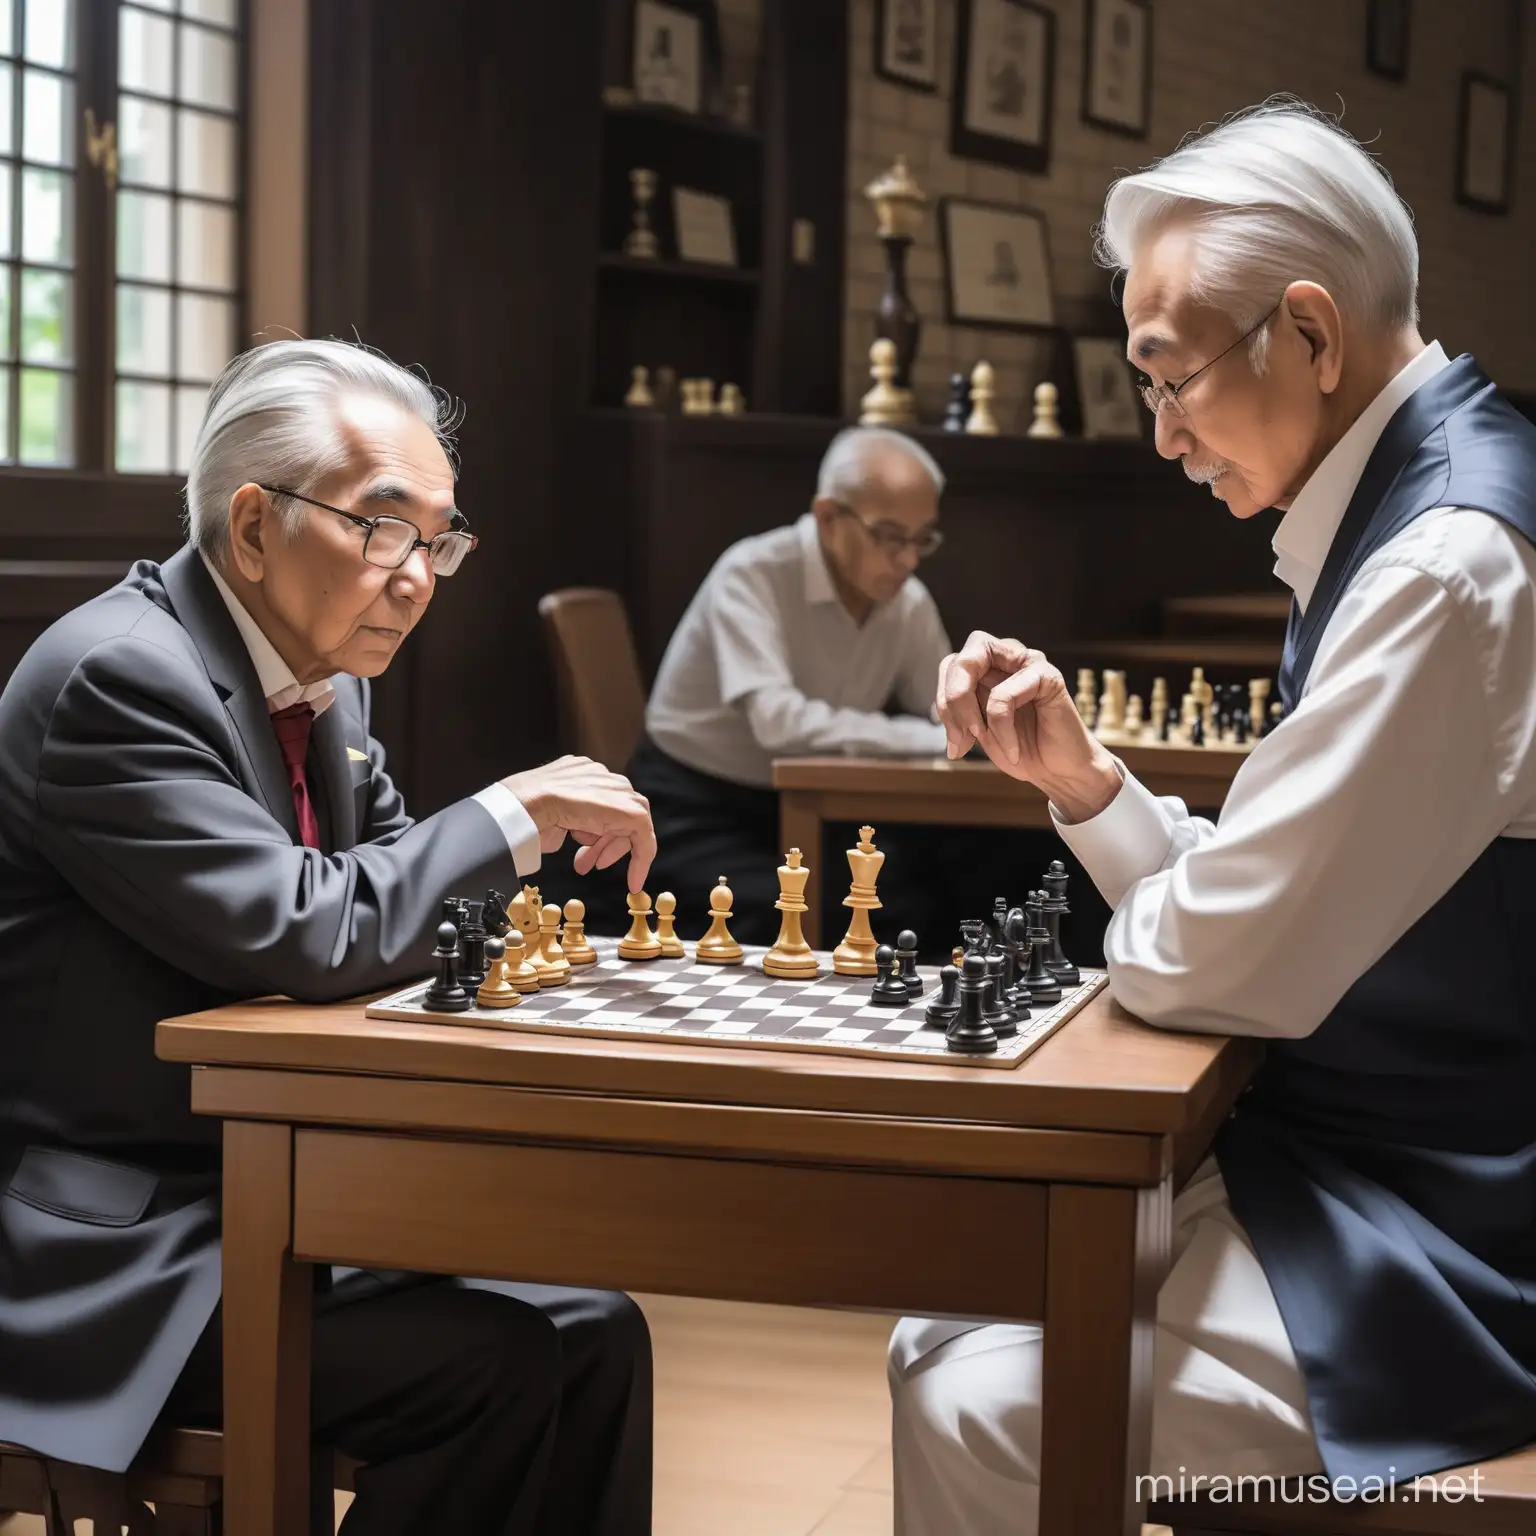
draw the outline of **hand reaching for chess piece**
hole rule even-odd
[[[633,788],[626,778],[585,757],[569,756],[506,778],[501,782],[517,797],[540,832],[541,852],[556,852],[569,834],[580,844],[573,865],[578,874],[607,867],[628,853],[627,884],[632,893],[642,889],[657,848],[647,799]]]
[[[947,732],[949,758],[960,758],[977,742],[996,766],[1013,777],[1039,786],[1067,821],[1083,821],[1099,813],[1114,799],[1122,782],[1112,755],[1089,731],[1059,670],[1040,651],[976,630],[958,653],[946,657],[939,667],[937,713]]]

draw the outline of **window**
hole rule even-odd
[[[241,307],[243,43],[239,0],[0,0],[0,463],[162,475],[185,470],[210,382],[239,347]]]

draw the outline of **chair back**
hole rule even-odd
[[[549,638],[556,671],[564,735],[575,751],[619,772],[624,771],[643,733],[646,696],[633,635],[622,597],[614,591],[597,588],[565,588],[545,594],[538,607]]]

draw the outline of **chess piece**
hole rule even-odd
[[[1032,948],[1029,938],[1029,928],[1025,912],[1018,907],[1009,912],[1004,931],[1012,964],[1012,984],[1007,989],[1007,998],[1019,1020],[1030,1018],[1031,997],[1026,979]]]
[[[484,902],[467,900],[464,904],[464,921],[460,924],[458,939],[460,951],[460,982],[468,990],[477,989],[486,978],[487,970],[485,943],[488,935],[483,923]]]
[[[728,381],[721,386],[717,411],[720,415],[742,415],[745,410],[745,400],[739,385]]]
[[[531,958],[541,988],[567,984],[571,978],[571,967],[562,950],[559,935],[561,908],[553,903],[547,903],[540,908],[539,949]]]
[[[876,950],[877,978],[871,991],[870,1002],[875,1006],[900,1008],[906,1006],[913,999],[901,977],[895,951],[888,945],[879,945]]]
[[[438,974],[423,996],[422,1006],[431,1012],[454,1013],[467,1011],[471,1006],[471,997],[459,981],[459,930],[452,921],[443,921],[437,929],[437,945],[432,956],[438,963]]]
[[[1077,986],[1082,982],[1079,968],[1064,955],[1060,935],[1061,919],[1071,911],[1065,896],[1070,877],[1062,860],[1052,860],[1042,880],[1046,894],[1043,912],[1049,936],[1049,949],[1044,963],[1049,972],[1066,986]]]
[[[961,964],[959,986],[959,1005],[955,1018],[946,1031],[946,1048],[965,1054],[983,1054],[997,1051],[996,1031],[985,1022],[984,1015],[988,987],[986,959],[979,953],[968,953]]]
[[[925,1027],[940,1029],[946,1029],[959,1012],[958,988],[960,972],[955,964],[941,966],[939,973],[940,985],[938,991],[931,995],[925,1009],[924,1019]]]
[[[964,430],[970,435],[998,435],[999,429],[991,406],[995,395],[995,375],[991,364],[983,360],[976,364],[971,375],[971,394],[972,408]]]
[[[567,900],[563,910],[564,923],[561,938],[561,945],[566,961],[573,967],[584,967],[596,964],[597,954],[584,932],[585,905],[578,899]]]
[[[868,184],[864,192],[875,208],[878,234],[886,260],[886,284],[876,310],[876,337],[891,340],[894,350],[893,390],[901,397],[902,422],[915,421],[911,372],[918,348],[922,324],[906,288],[906,258],[923,219],[926,196],[911,175],[904,156],[898,155],[889,169]]]
[[[782,979],[810,979],[819,975],[819,965],[802,932],[802,914],[809,909],[804,894],[811,870],[803,865],[801,850],[792,847],[786,856],[786,863],[778,868],[780,895],[774,906],[782,913],[781,929],[776,942],[764,955],[762,969],[765,974]]]
[[[623,401],[625,407],[654,409],[657,403],[649,385],[649,370],[641,365],[634,365],[632,369],[631,383]]]
[[[634,166],[628,174],[634,202],[633,227],[626,237],[623,249],[626,256],[643,259],[655,259],[659,253],[656,236],[650,225],[649,206],[657,191],[657,173],[653,170]]]
[[[1166,739],[1166,732],[1168,713],[1168,699],[1166,679],[1159,677],[1154,679],[1150,707],[1150,728],[1152,739]]]
[[[714,410],[713,397],[714,381],[707,378],[684,379],[681,383],[682,397],[682,414],[689,416],[704,416],[712,414]]]
[[[1090,730],[1094,727],[1097,717],[1095,674],[1091,668],[1079,668],[1077,674],[1077,689],[1074,702],[1081,719]]]
[[[1007,898],[1003,896],[995,896],[992,915],[988,921],[988,934],[987,953],[1000,952],[1003,946],[1004,940],[1004,928],[1009,908]]]
[[[1125,675],[1123,671],[1107,669],[1103,673],[1103,692],[1100,698],[1094,734],[1102,741],[1116,743],[1123,741],[1126,736],[1125,721]]]
[[[1045,963],[1050,947],[1050,937],[1041,908],[1045,893],[1032,891],[1025,907],[1031,951],[1029,968],[1025,978],[1025,984],[1033,1004],[1053,1004],[1061,1001],[1062,995],[1061,982],[1050,972]]]
[[[1200,702],[1192,692],[1182,695],[1177,738],[1186,745],[1192,744],[1194,731],[1200,714]]]
[[[880,337],[870,346],[870,374],[874,384],[861,401],[860,426],[901,426],[910,422],[910,402],[893,383],[897,366],[895,344],[888,338]]]
[[[859,842],[847,855],[851,876],[851,889],[843,904],[853,910],[847,935],[833,952],[833,971],[839,975],[872,976],[876,974],[875,956],[876,943],[871,930],[869,912],[882,908],[875,887],[886,855],[874,847],[874,828],[867,826],[859,828]]]
[[[1143,714],[1143,702],[1140,695],[1131,695],[1127,704],[1124,721],[1124,733],[1128,741],[1134,741],[1139,739],[1145,728],[1145,722]]]
[[[1033,392],[1033,419],[1027,433],[1027,437],[1041,439],[1061,439],[1064,435],[1058,416],[1059,393],[1056,384],[1046,381],[1036,386]]]
[[[508,980],[520,994],[534,993],[540,990],[537,970],[528,957],[527,946],[521,933],[515,930],[507,935],[505,956]]]
[[[1264,737],[1271,733],[1282,723],[1286,713],[1284,704],[1281,700],[1277,699],[1270,703],[1268,715],[1262,734]]]
[[[737,964],[743,959],[743,949],[730,934],[727,925],[732,910],[733,896],[726,879],[723,874],[710,894],[710,927],[695,948],[695,961],[718,964]]]
[[[995,953],[986,957],[986,971],[988,988],[983,1014],[983,1021],[990,1026],[999,1039],[1010,1038],[1017,1034],[1018,1019],[1005,993],[1005,976],[1006,962],[1003,954]]]
[[[663,954],[660,943],[650,928],[647,916],[651,909],[651,899],[644,891],[628,893],[627,905],[631,920],[630,928],[618,946],[618,954],[621,959],[640,961],[658,958]]]
[[[966,919],[959,924],[964,953],[986,953],[989,947],[990,935],[988,922],[978,919]]]
[[[684,945],[676,936],[675,929],[676,898],[669,890],[659,894],[655,903],[657,918],[656,936],[664,958],[683,958],[686,953]]]
[[[504,939],[495,935],[488,935],[484,942],[488,970],[486,978],[477,991],[475,1001],[480,1008],[503,1009],[515,1006],[521,1001],[521,995],[511,980],[506,959],[506,944]]]
[[[506,908],[507,898],[494,888],[489,888],[483,904],[482,921],[488,935],[505,939],[511,925],[511,920]]]
[[[1248,686],[1250,730],[1252,738],[1257,739],[1265,733],[1267,713],[1266,706],[1271,686],[1269,678],[1251,679]]]
[[[1189,741],[1191,746],[1204,747],[1207,739],[1206,730],[1207,708],[1197,703],[1195,707],[1193,720],[1191,726]]]
[[[542,907],[542,899],[539,889],[525,884],[522,890],[509,906],[509,914],[522,939],[529,964],[536,965],[541,946],[539,924]]]
[[[654,394],[656,409],[665,412],[670,412],[678,408],[680,402],[678,381],[675,368],[669,365],[660,365],[655,372]]]
[[[964,373],[956,372],[949,377],[950,396],[943,422],[943,431],[963,434],[970,407],[970,396],[969,383]]]
[[[923,984],[917,969],[917,938],[912,930],[904,929],[898,935],[895,954],[899,976],[907,991],[910,1000],[920,1000],[923,990]]]

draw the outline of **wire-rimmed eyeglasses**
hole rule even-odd
[[[888,524],[870,523],[851,506],[842,502],[837,502],[839,514],[852,517],[885,554],[897,557],[910,547],[920,560],[931,556],[942,545],[944,537],[942,530],[931,526],[914,535],[908,534],[903,530]]]
[[[469,553],[477,547],[478,537],[462,529],[450,529],[429,540],[422,539],[419,527],[408,520],[387,514],[370,518],[321,502],[290,489],[261,483],[260,488],[271,495],[281,495],[336,514],[366,530],[362,554],[367,562],[386,569],[399,569],[417,548],[426,549],[432,570],[437,576],[446,577],[455,573]],[[454,517],[462,519],[462,513],[455,512]]]
[[[1276,313],[1284,301],[1283,297],[1264,317],[1223,351],[1177,383],[1153,384],[1147,381],[1138,385],[1138,390],[1147,409],[1155,416],[1165,407],[1180,418],[1187,414],[1179,397],[1189,384],[1262,329]]]

